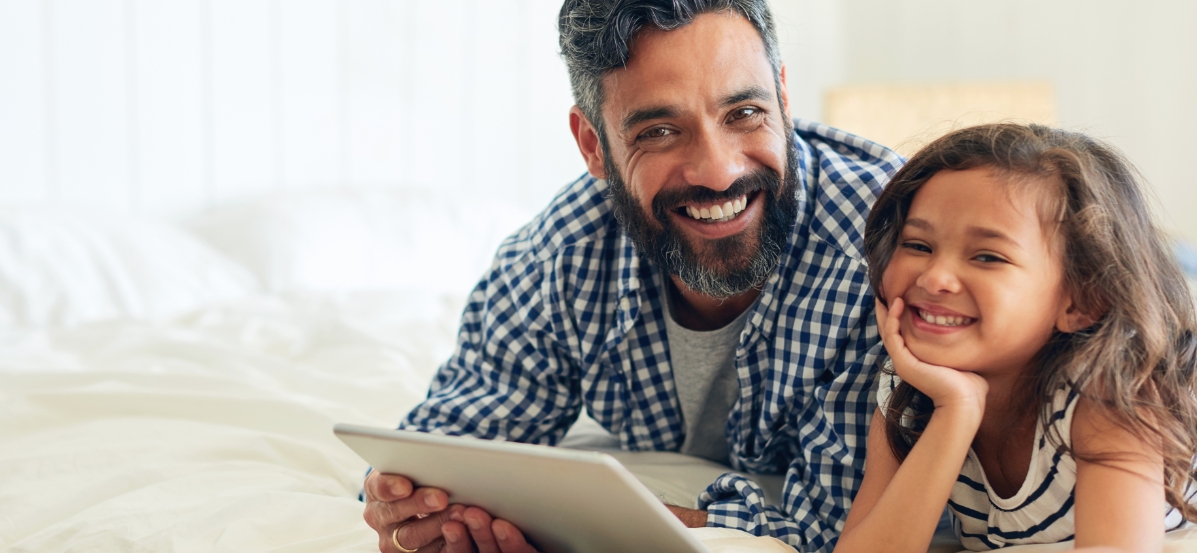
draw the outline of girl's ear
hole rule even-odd
[[[1102,313],[1095,314],[1082,311],[1070,297],[1062,309],[1057,319],[1056,326],[1057,330],[1064,333],[1072,333],[1092,326],[1097,320],[1101,318]]]

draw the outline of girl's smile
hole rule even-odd
[[[1041,222],[1039,200],[1047,196],[1040,191],[1051,182],[1023,181],[1014,184],[985,167],[963,171],[941,171],[926,182],[915,194],[895,251],[882,279],[886,297],[901,297],[909,307],[901,316],[901,331],[913,355],[926,362],[972,372],[989,373],[1021,370],[1049,340],[1070,305],[1062,282],[1061,245],[1056,243],[1052,225]]]
[[[948,334],[964,330],[967,327],[976,323],[978,319],[974,317],[966,316],[955,311],[931,304],[924,303],[920,305],[909,305],[914,329],[935,334]]]

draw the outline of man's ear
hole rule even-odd
[[[1060,332],[1067,333],[1072,333],[1090,327],[1103,316],[1103,312],[1094,313],[1082,311],[1071,298],[1070,298],[1062,309],[1057,318],[1056,327]]]
[[[788,87],[786,81],[786,67],[783,62],[781,66],[779,75],[780,83],[781,104],[787,120],[792,120],[793,118],[790,107],[790,103],[788,97]]]
[[[604,162],[603,153],[597,131],[579,107],[575,105],[570,110],[570,128],[581,153],[587,165],[589,173],[597,178],[603,179],[607,178]]]

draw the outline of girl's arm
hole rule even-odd
[[[899,465],[887,444],[883,413],[878,409],[874,414],[868,441],[865,475],[834,553],[886,551],[926,553],[981,419],[981,413],[964,410],[936,410],[924,432],[904,462]]]
[[[1157,446],[1134,435],[1108,418],[1100,408],[1081,397],[1076,408],[1071,430],[1073,448],[1080,455],[1101,455],[1109,459],[1101,463],[1087,462],[1077,459],[1077,480],[1075,494],[1075,528],[1077,548],[1108,547],[1125,552],[1159,552],[1163,548],[1166,508],[1163,478],[1163,464]]]
[[[962,467],[983,415],[987,384],[979,376],[921,362],[907,349],[899,331],[899,319],[904,307],[901,299],[895,299],[888,310],[878,301],[877,314],[880,332],[899,376],[929,396],[936,406],[926,428],[901,465],[891,452],[886,436],[884,418],[880,408],[875,411],[868,438],[865,475],[835,549],[836,553],[877,551],[925,553]]]

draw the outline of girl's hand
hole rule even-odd
[[[979,375],[946,367],[928,364],[915,357],[906,346],[900,331],[900,317],[906,308],[902,298],[894,298],[889,309],[880,300],[876,300],[876,315],[880,334],[898,376],[932,399],[936,408],[975,408],[978,414],[983,413],[989,384]]]

